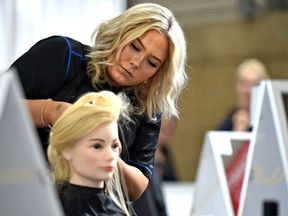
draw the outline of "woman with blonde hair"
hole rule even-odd
[[[122,129],[120,133],[123,149],[119,166],[125,175],[130,199],[135,200],[141,195],[147,186],[153,171],[154,159],[161,122],[161,115],[164,118],[179,117],[177,102],[182,90],[186,87],[187,78],[185,70],[186,58],[186,43],[183,31],[173,14],[168,8],[153,3],[144,3],[133,6],[115,18],[106,21],[99,25],[93,34],[93,45],[90,47],[68,37],[60,36],[54,36],[41,40],[15,62],[11,66],[16,67],[26,95],[26,102],[31,112],[32,117],[40,135],[44,150],[47,148],[47,130],[49,133],[49,125],[53,125],[62,113],[83,93],[93,91],[108,90],[115,93],[124,92],[128,95],[133,105],[133,110],[130,116],[133,120]]]
[[[121,150],[121,143],[118,136],[118,122],[120,114],[124,117],[127,107],[121,97],[109,91],[103,91],[96,93],[89,93],[84,95],[65,111],[55,123],[50,132],[49,144],[47,153],[51,168],[52,178],[56,184],[58,190],[65,214],[68,216],[77,215],[130,215],[129,208],[126,203],[126,198],[122,188],[125,188],[124,180],[120,179],[120,175],[117,164]],[[135,212],[131,209],[132,213]]]
[[[218,130],[231,131],[249,131],[253,128],[250,125],[250,111],[251,95],[253,87],[259,85],[261,81],[268,78],[268,73],[265,65],[259,60],[255,58],[248,58],[241,62],[236,69],[235,75],[234,88],[236,96],[236,104],[230,112],[221,123],[218,128]]]

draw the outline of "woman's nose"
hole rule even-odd
[[[130,63],[132,67],[139,67],[139,65],[138,61],[134,60],[133,61],[132,59]]]
[[[134,67],[139,67],[144,58],[144,57],[139,54],[137,55],[135,55],[131,60],[130,64]]]

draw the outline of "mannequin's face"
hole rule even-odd
[[[117,162],[121,149],[121,144],[119,140],[117,122],[113,122],[109,123],[104,123],[100,125],[95,129],[87,135],[75,143],[73,147],[63,152],[63,156],[68,160],[71,170],[71,174],[70,183],[85,186],[102,188],[105,180],[111,179],[115,170],[117,166]]]

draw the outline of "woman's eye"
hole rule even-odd
[[[153,67],[156,68],[157,66],[153,61],[149,60],[148,59],[148,63]]]
[[[140,50],[138,47],[138,46],[133,43],[131,43],[132,48],[137,51],[141,51]]]

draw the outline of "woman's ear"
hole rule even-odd
[[[70,149],[66,149],[62,151],[62,156],[68,161],[70,161],[72,157],[71,149],[69,148]]]

